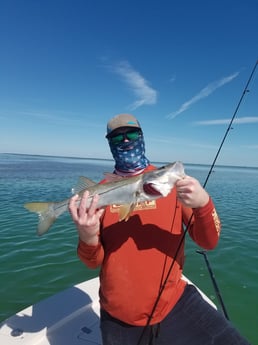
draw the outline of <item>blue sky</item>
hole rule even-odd
[[[178,159],[186,163],[208,164],[212,162],[258,57],[258,0],[197,0],[165,1],[81,0],[2,0],[0,4],[0,152],[22,153],[101,158],[112,158],[105,137],[106,122],[117,113],[132,113],[138,118],[144,130],[147,156],[150,160],[171,162]],[[258,166],[258,67],[236,117],[216,164]]]

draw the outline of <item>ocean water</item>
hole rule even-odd
[[[98,275],[98,270],[89,270],[79,260],[76,253],[77,239],[75,228],[68,213],[60,217],[47,234],[40,237],[36,236],[37,216],[24,209],[23,203],[33,201],[58,201],[71,196],[71,188],[75,186],[79,176],[84,175],[98,182],[103,176],[103,172],[112,171],[114,162],[106,160],[84,159],[6,154],[0,154],[0,255],[1,259],[0,274],[0,322],[21,309],[68,287]],[[258,317],[257,313],[258,299],[258,168],[225,167],[216,166],[210,178],[206,188],[213,198],[222,222],[222,231],[219,244],[214,250],[207,253],[210,264],[231,321],[252,344],[258,344]],[[203,255],[195,252],[199,249],[187,235],[185,274],[194,282],[220,307]],[[196,177],[203,183],[210,167],[199,165],[187,165],[185,167],[187,174]]]

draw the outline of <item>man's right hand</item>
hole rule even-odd
[[[94,195],[90,204],[87,208],[87,205],[89,196],[89,192],[85,191],[81,199],[79,195],[74,195],[70,200],[68,207],[72,218],[76,226],[80,239],[84,242],[89,245],[97,245],[99,241],[100,219],[104,212],[104,209],[98,209],[97,204],[99,199],[99,195]]]

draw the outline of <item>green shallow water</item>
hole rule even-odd
[[[59,200],[68,197],[79,176],[84,175],[96,181],[101,179],[104,171],[112,171],[113,165],[112,161],[97,160],[0,154],[0,230],[1,238],[0,247],[1,259],[0,274],[1,278],[0,291],[0,321],[27,306],[75,284],[98,275],[98,270],[90,270],[79,261],[76,254],[77,234],[68,214],[63,215],[53,226],[48,234],[39,238],[36,234],[37,217],[23,209],[24,202],[40,200]],[[257,328],[258,324],[257,308],[258,302],[258,224],[258,168],[216,167],[208,182],[207,189],[214,199],[223,226],[220,241],[216,249],[207,254],[220,289],[223,300],[231,320],[234,324],[249,340],[253,345],[258,344]],[[199,249],[187,235],[185,274],[199,286],[220,308],[203,256],[195,252]],[[186,173],[196,177],[203,182],[207,175],[208,167],[199,165],[186,165]]]

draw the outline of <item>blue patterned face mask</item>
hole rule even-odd
[[[143,169],[149,165],[149,160],[145,156],[145,145],[143,135],[140,135],[137,140],[133,140],[126,142],[124,141],[118,144],[114,144],[109,141],[110,149],[112,154],[115,161],[115,169],[124,172],[134,172]]]

